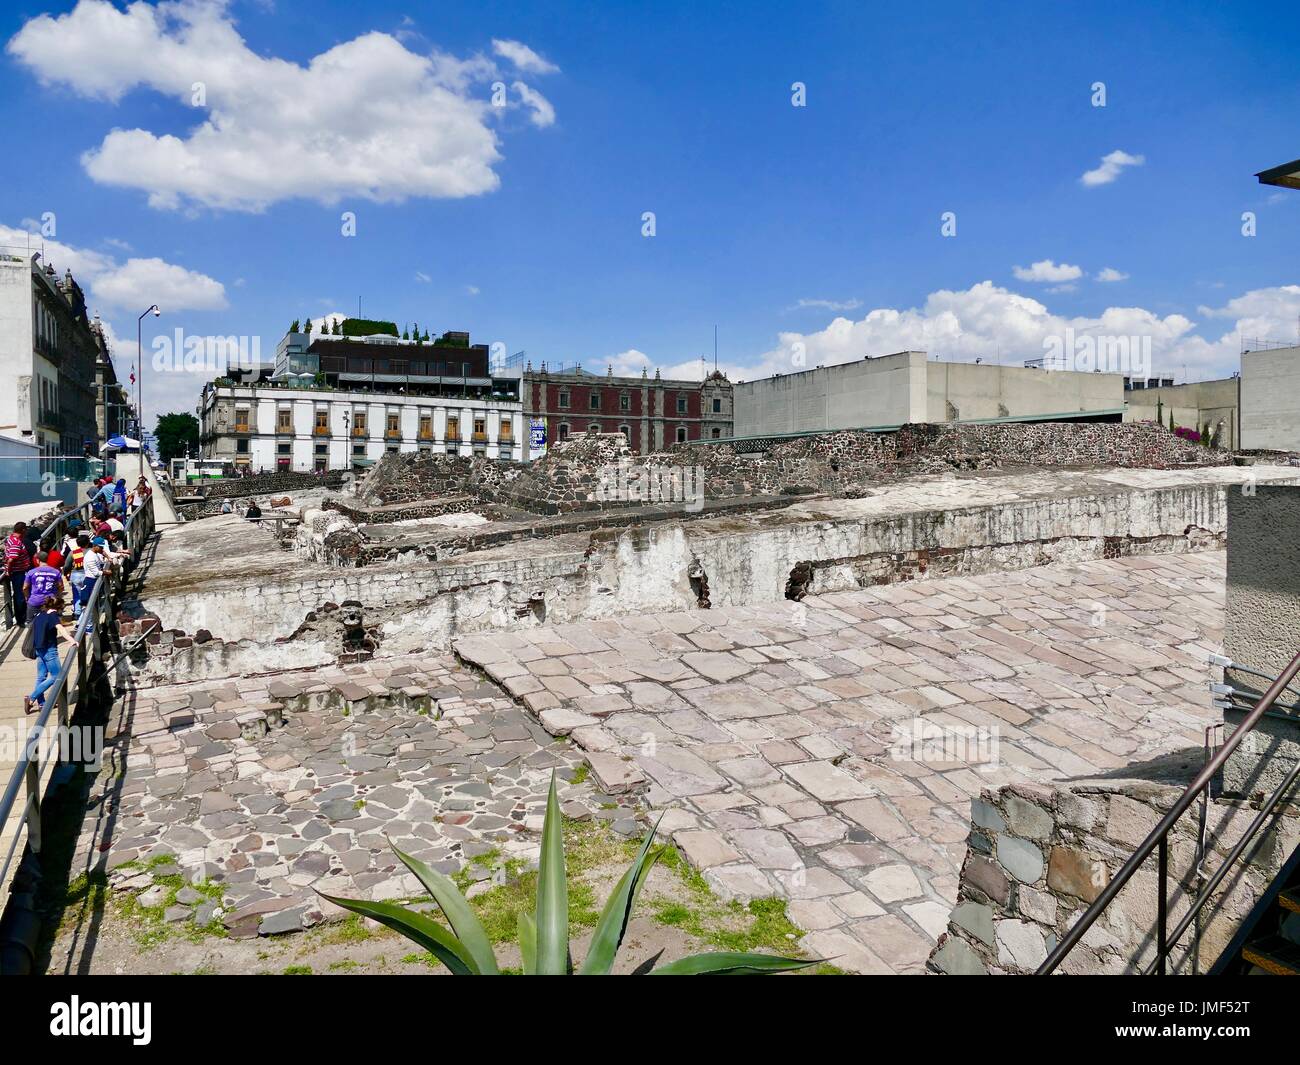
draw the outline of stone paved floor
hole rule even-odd
[[[970,800],[986,787],[1019,780],[1048,781],[1156,770],[1164,756],[1198,746],[1211,719],[1205,656],[1221,642],[1224,554],[1212,552],[1051,566],[972,578],[939,580],[835,594],[769,607],[641,616],[464,638],[454,648],[527,705],[553,734],[569,734],[586,752],[599,784],[610,791],[645,788],[651,806],[669,809],[663,826],[719,892],[741,898],[777,893],[791,898],[790,917],[809,931],[802,946],[857,972],[919,972],[954,904],[969,822]]]
[[[105,865],[116,889],[145,888],[154,881],[131,865],[169,854],[189,881],[199,875],[222,886],[221,900],[183,891],[167,920],[205,925],[220,919],[235,937],[291,931],[316,923],[324,916],[314,888],[333,894],[380,899],[423,895],[423,889],[390,852],[387,839],[446,873],[458,870],[468,858],[497,849],[504,858],[535,860],[551,770],[567,779],[581,762],[581,752],[551,736],[500,690],[447,657],[399,659],[275,676],[144,690],[118,702],[108,736],[104,768],[96,778],[72,874]],[[624,834],[639,834],[635,810],[597,794],[590,785],[563,784],[560,797],[567,814],[607,818]]]

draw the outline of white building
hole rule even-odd
[[[103,353],[101,336],[92,326],[81,290],[68,271],[61,279],[51,265],[42,263],[40,255],[21,248],[0,248],[0,434],[34,445],[42,456],[80,456],[86,447],[97,448],[96,399],[96,358]]]
[[[286,470],[306,472],[366,465],[391,452],[424,452],[523,461],[526,438],[522,406],[517,399],[445,397],[261,383],[253,384],[216,383],[206,386],[202,400],[201,425],[204,458],[250,468],[255,472]]]

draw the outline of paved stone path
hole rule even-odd
[[[570,744],[554,739],[498,689],[447,657],[397,659],[301,673],[144,690],[118,702],[107,739],[105,765],[95,780],[71,875],[106,866],[115,889],[149,889],[153,878],[129,865],[171,855],[176,873],[221,885],[219,899],[206,892],[182,892],[166,919],[205,926],[219,919],[235,937],[293,931],[323,919],[315,888],[336,895],[377,898],[424,897],[424,891],[390,851],[388,840],[445,872],[455,872],[470,858],[498,850],[503,859],[536,860],[551,769],[570,779],[582,756]],[[569,815],[608,818],[620,833],[640,834],[635,811],[583,785],[565,784],[560,794]],[[496,860],[475,870],[475,877],[489,878]]]
[[[554,734],[569,734],[585,751],[599,783],[609,791],[642,787],[653,808],[671,807],[664,826],[717,891],[737,898],[784,894],[809,950],[863,972],[919,972],[949,918],[969,829],[970,802],[985,786],[1097,776],[1199,745],[1211,719],[1205,656],[1221,642],[1224,554],[1210,552],[1052,566],[974,578],[938,580],[836,594],[768,607],[640,616],[463,638],[454,648],[522,701]]]

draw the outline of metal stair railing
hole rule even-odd
[[[1064,935],[1036,972],[1039,976],[1052,973],[1082,938],[1153,852],[1157,852],[1158,874],[1157,922],[1157,955],[1143,971],[1143,975],[1167,975],[1169,954],[1232,866],[1245,852],[1300,776],[1299,760],[1261,807],[1256,816],[1216,872],[1210,877],[1171,934],[1168,929],[1168,837],[1179,819],[1203,793],[1244,739],[1269,712],[1280,695],[1300,672],[1300,653],[1297,653],[1271,684],[1240,724],[1206,763],[1193,781],[1112,878],[1094,901]],[[1228,660],[1216,655],[1212,662],[1239,668]]]

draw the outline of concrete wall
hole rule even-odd
[[[1021,367],[927,361],[924,352],[905,352],[735,385],[735,436],[740,437],[834,429],[888,427],[909,423],[972,420],[1066,414],[1123,408],[1122,378],[1118,375],[1029,369]]]
[[[814,430],[892,426],[925,420],[924,395],[925,354],[921,352],[906,352],[735,385],[734,435],[739,437]]]
[[[1200,431],[1207,423],[1212,428],[1221,426],[1220,446],[1232,449],[1241,448],[1238,402],[1239,378],[1228,378],[1219,380],[1156,388],[1132,390],[1124,394],[1127,405],[1124,421],[1158,421],[1167,426],[1171,411],[1176,426],[1186,426]]]
[[[955,421],[1072,413],[1115,409],[1123,406],[1123,384],[1121,375],[1070,371],[1047,371],[1022,367],[932,361],[926,364],[926,420],[932,422]]]
[[[1258,449],[1292,451],[1300,450],[1300,346],[1272,350],[1242,353],[1241,362],[1241,448]]]
[[[1300,649],[1300,487],[1249,484],[1228,496],[1228,552],[1224,651],[1235,662],[1275,676]],[[1225,766],[1224,788],[1231,793],[1246,794],[1273,790],[1300,755],[1300,722],[1265,717]],[[1266,680],[1231,670],[1229,680],[1239,688],[1258,693],[1268,686]],[[1246,712],[1225,710],[1225,722],[1233,727],[1243,719]],[[1293,692],[1285,701],[1297,701]]]

